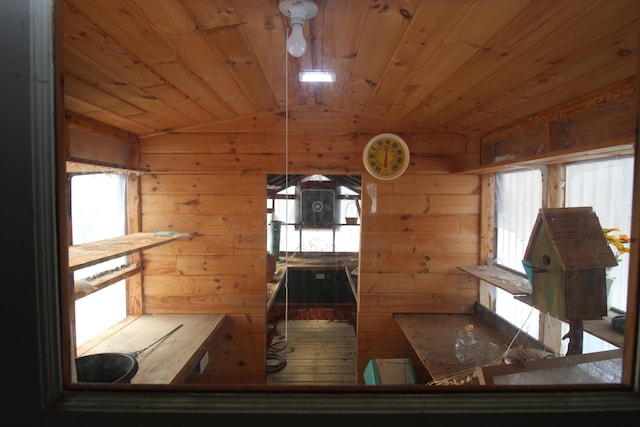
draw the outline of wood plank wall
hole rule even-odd
[[[361,371],[370,358],[413,357],[412,351],[392,317],[393,313],[421,312],[426,313],[471,313],[478,296],[478,286],[475,280],[457,270],[456,266],[466,263],[475,264],[479,263],[480,195],[480,180],[478,176],[451,175],[443,168],[433,167],[430,174],[408,173],[391,183],[380,183],[365,175],[363,181],[363,195],[362,242],[360,259],[357,364]],[[414,366],[421,366],[420,360],[415,360]]]
[[[153,171],[141,177],[142,231],[166,229],[194,233],[193,239],[153,249],[144,253],[144,311],[148,313],[186,312],[226,313],[228,318],[210,349],[208,367],[203,374],[194,374],[188,382],[216,384],[264,384],[266,352],[265,266],[266,262],[266,173],[285,173],[285,160],[289,160],[288,173],[363,174],[363,202],[358,329],[358,370],[362,371],[370,357],[411,356],[412,350],[391,317],[394,312],[470,312],[477,297],[477,283],[456,269],[456,265],[478,263],[480,183],[479,176],[450,174],[449,163],[450,157],[479,156],[479,141],[453,134],[389,128],[352,132],[339,124],[331,126],[324,122],[311,131],[291,130],[287,145],[280,125],[253,119],[233,128],[251,130],[243,133],[204,129],[193,133],[161,135],[143,139],[140,144],[140,165]],[[382,131],[398,133],[406,140],[411,150],[411,164],[404,176],[393,182],[376,181],[366,174],[362,165],[362,150],[369,139]],[[277,129],[273,132],[258,130],[263,128]]]

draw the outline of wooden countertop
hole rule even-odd
[[[78,356],[93,354],[114,352],[121,353],[133,353],[143,349],[179,326],[183,325],[169,336],[138,355],[136,359],[140,368],[130,383],[153,384],[174,384],[182,382],[195,366],[204,354],[205,345],[221,325],[226,316],[225,314],[147,314],[136,317],[132,317],[120,323],[101,335],[100,342],[94,345],[88,344],[81,346]]]
[[[284,263],[278,262],[276,266],[276,269],[272,280],[267,283],[267,313],[272,305],[275,299],[279,289],[284,281],[285,277],[285,267]]]
[[[490,341],[498,345],[501,351],[505,351],[511,340],[506,336],[496,330],[477,317],[471,314],[394,314],[394,318],[398,324],[432,378],[436,380],[474,368],[474,363],[460,363],[454,353],[454,345],[456,340],[457,332],[469,324],[474,325],[473,332],[477,341]]]

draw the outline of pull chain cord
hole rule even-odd
[[[288,276],[288,245],[289,213],[288,204],[289,174],[288,168],[289,142],[288,140],[289,136],[289,105],[288,101],[289,97],[288,90],[288,54],[285,41],[284,47],[285,65],[285,134],[285,191],[286,195],[285,200],[285,224],[287,225],[285,228],[285,275],[284,279],[285,293],[285,343],[288,343],[288,303],[289,299]],[[288,31],[285,31],[285,39],[287,35]]]
[[[288,53],[286,49],[286,40],[287,32],[285,32],[285,126],[285,215],[284,220],[285,230],[284,234],[285,242],[285,256],[284,277],[285,299],[285,320],[284,345],[276,347],[276,344],[271,344],[267,351],[267,360],[266,373],[269,374],[278,372],[286,367],[286,359],[279,353],[287,349],[288,337],[288,302],[289,298],[288,279],[288,226],[289,222],[288,195],[289,182],[288,161],[288,117],[289,113],[288,108]]]

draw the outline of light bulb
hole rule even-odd
[[[287,49],[290,54],[295,57],[300,57],[305,53],[306,49],[306,41],[303,34],[303,24],[297,23],[292,23],[291,27],[292,27],[291,33],[286,43]]]

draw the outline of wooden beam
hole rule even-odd
[[[66,123],[71,126],[76,126],[85,130],[94,132],[107,137],[116,139],[134,144],[138,144],[138,137],[134,134],[98,121],[67,110],[65,114]]]
[[[571,161],[589,160],[616,155],[630,155],[634,153],[634,144],[629,140],[624,143],[612,146],[606,143],[600,144],[595,144],[587,148],[575,148],[563,150],[548,154],[542,154],[523,157],[519,159],[506,160],[478,166],[454,172],[457,174],[481,174],[492,173],[515,169],[532,165],[548,165]]]

